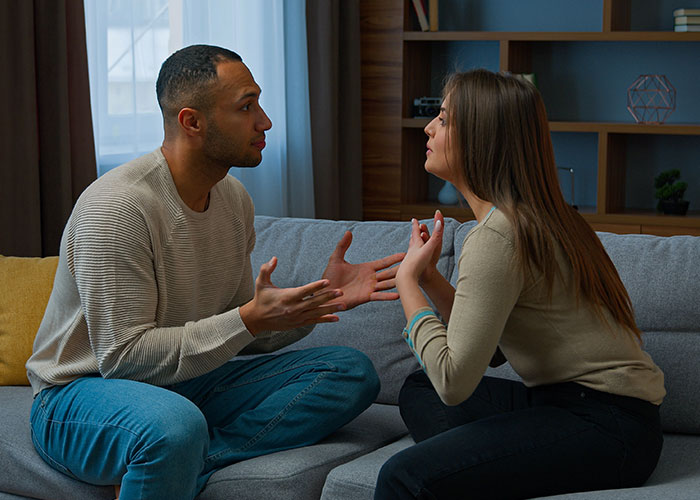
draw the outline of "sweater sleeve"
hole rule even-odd
[[[433,314],[423,307],[409,319],[406,336],[440,397],[448,405],[460,404],[470,396],[478,384],[495,352],[509,316],[517,301],[523,286],[522,274],[518,269],[514,248],[505,237],[488,227],[479,226],[466,238],[459,261],[459,274],[449,323],[447,327]]]
[[[237,308],[179,326],[158,327],[156,321],[159,297],[154,258],[148,221],[134,199],[125,194],[116,204],[113,199],[106,203],[95,196],[78,205],[67,229],[66,246],[67,264],[77,286],[86,323],[89,345],[96,359],[100,374],[106,378],[123,378],[137,380],[159,385],[166,385],[189,379],[211,371],[227,361],[253,340],[242,321]]]

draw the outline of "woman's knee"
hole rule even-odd
[[[377,481],[375,491],[375,500],[394,499],[415,498],[410,481],[411,471],[411,464],[405,452],[397,453],[384,463],[380,470]]]

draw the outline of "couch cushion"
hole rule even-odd
[[[332,221],[256,216],[257,243],[252,256],[254,274],[258,274],[260,265],[274,256],[278,256],[278,267],[272,275],[272,282],[279,287],[297,286],[319,279],[335,246],[346,230],[353,231],[353,241],[346,255],[347,262],[356,263],[377,259],[406,250],[410,233],[409,222],[368,222]],[[337,323],[317,325],[310,335],[288,348],[297,349],[327,345],[343,345],[353,347],[367,354],[373,362],[380,378],[382,387],[377,402],[392,404],[397,402],[398,392],[406,377],[418,368],[416,360],[400,334],[406,322],[399,300],[391,302],[372,302],[339,314],[341,320]],[[438,265],[441,272],[447,275],[451,274],[454,261],[452,242],[455,230],[459,225],[454,219],[446,219],[442,257]],[[433,221],[426,221],[431,228]]]
[[[700,434],[700,332],[654,332],[644,332],[643,338],[645,351],[649,353],[656,364],[660,367],[664,374],[667,393],[660,408],[662,428],[666,432],[672,432],[692,434]]]
[[[43,461],[35,450],[31,441],[29,419],[30,410],[32,402],[32,392],[30,387],[0,387],[0,471],[0,491],[23,497],[51,500],[79,500],[102,499],[109,500],[114,498],[114,489],[110,487],[98,487],[76,481],[54,470]]]
[[[397,407],[393,405],[374,404],[355,420],[326,439],[316,445],[277,453],[240,462],[215,473],[211,478],[198,500],[234,499],[245,500],[296,498],[303,499],[319,498],[327,475],[333,468],[394,441],[405,435],[407,431],[401,420]]]
[[[698,287],[700,279],[700,237],[690,236],[680,236],[664,237],[637,234],[619,235],[608,233],[597,233],[601,240],[617,269],[630,295],[635,312],[637,324],[642,331],[700,332],[700,313]]]
[[[292,490],[300,494],[294,498],[318,498],[327,473],[334,467],[398,439],[406,434],[406,429],[401,420],[396,406],[375,404],[349,424],[316,445],[277,453],[235,464],[219,471],[212,476],[206,488],[198,498],[205,500],[236,498],[285,498]],[[52,500],[113,499],[114,493],[113,487],[99,487],[73,480],[49,467],[34,450],[30,435],[29,416],[32,399],[31,387],[1,387],[0,392],[0,475],[0,499],[4,493],[19,497]]]
[[[610,499],[639,500],[644,499],[687,500],[696,499],[700,490],[700,437],[671,434],[667,433],[659,464],[649,480],[643,487],[637,488],[586,492],[545,497],[549,499],[566,499],[577,500]],[[398,441],[333,469],[329,474],[322,492],[322,500],[371,500],[379,471],[383,463],[393,455],[413,444],[413,440],[407,436]]]
[[[0,329],[0,385],[28,385],[25,364],[32,352],[33,342],[44,313],[53,285],[54,277],[59,257],[37,258],[25,258],[0,256]]]

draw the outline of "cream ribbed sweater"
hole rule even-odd
[[[28,376],[35,394],[48,386],[66,384],[81,376],[99,374],[106,378],[127,378],[158,385],[167,385],[199,376],[220,366],[245,348],[246,353],[272,351],[299,339],[312,329],[308,327],[288,332],[266,332],[253,338],[242,322],[238,307],[254,297],[254,285],[250,257],[255,241],[253,204],[247,192],[236,178],[227,176],[211,190],[208,210],[201,213],[192,211],[179,197],[165,159],[159,149],[106,173],[85,190],[74,208],[63,234],[54,287],[34,344],[34,351],[27,363]]]
[[[660,404],[665,394],[662,372],[639,346],[635,338],[619,326],[614,326],[612,332],[598,319],[584,300],[577,307],[569,263],[560,250],[557,255],[558,264],[563,271],[563,279],[555,279],[551,303],[547,299],[547,289],[541,276],[525,281],[516,258],[512,228],[502,212],[495,210],[467,234],[459,260],[459,274],[453,306],[447,329],[428,308],[422,308],[413,315],[408,325],[410,342],[441,398],[448,404],[457,404],[469,397],[482,377],[498,345],[527,387],[573,381],[600,391],[637,398]],[[610,325],[616,324],[609,316]]]

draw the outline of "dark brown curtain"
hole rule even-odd
[[[359,0],[308,0],[306,5],[311,127],[314,183],[315,211],[316,218],[358,220],[362,218],[361,100],[360,87],[360,33]]]
[[[75,202],[82,191],[97,175],[91,118],[83,0],[0,0],[0,93],[5,99],[3,118],[0,122],[0,254],[20,256],[44,256],[58,254],[62,230]]]

